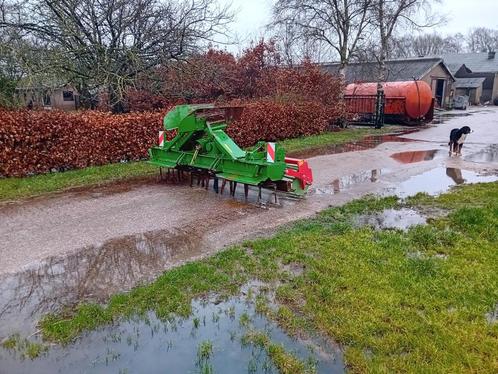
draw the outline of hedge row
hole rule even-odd
[[[279,103],[272,101],[257,101],[246,105],[241,117],[230,125],[227,130],[228,135],[232,137],[240,147],[251,146],[260,140],[271,141],[275,141],[303,136],[318,134],[324,132],[327,128],[330,122],[333,122],[342,116],[342,107],[339,107],[330,109],[317,102],[301,102]]]
[[[95,111],[87,111],[71,113],[56,111],[12,111],[0,110],[0,177],[21,176],[79,168],[95,165],[143,159],[147,157],[147,149],[157,142],[157,135],[162,126],[162,119],[166,111],[134,113],[119,115]],[[279,103],[267,101],[246,104],[242,117],[229,126],[228,133],[241,147],[249,146],[260,140],[272,141],[323,132],[330,120],[342,114],[341,108],[327,109],[322,104],[314,102],[300,103]]]
[[[20,176],[79,168],[116,162],[135,160],[145,157],[147,148],[157,139],[156,131],[161,125],[162,113],[135,113],[123,115],[113,115],[109,113],[93,111],[70,113],[58,111],[1,111],[0,116],[0,176]]]

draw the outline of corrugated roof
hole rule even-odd
[[[476,88],[481,87],[485,80],[485,78],[480,77],[482,78],[456,78],[456,81],[454,85],[455,88]]]
[[[465,71],[469,73],[473,72],[463,64],[460,62],[458,63],[445,63],[448,68],[452,73],[452,74],[456,74],[463,66],[465,70]]]
[[[493,59],[489,59],[487,51],[482,53],[472,53],[450,54],[445,54],[443,58],[445,62],[448,66],[454,66],[459,64],[461,68],[461,66],[465,64],[471,71],[475,73],[498,72],[498,55],[497,53]]]
[[[444,65],[442,58],[414,58],[412,59],[390,60],[386,61],[387,74],[386,81],[407,81],[415,79],[420,80],[439,63],[447,70],[449,75],[452,75],[448,68]],[[375,82],[379,73],[379,64],[375,62],[367,62],[365,63],[353,63],[349,65],[346,70],[346,79],[347,83],[358,82]],[[331,64],[324,64],[320,67],[326,71],[333,74],[337,74],[339,70],[339,64],[335,63]]]

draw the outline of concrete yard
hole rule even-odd
[[[372,149],[334,154],[324,154],[308,159],[314,174],[314,184],[306,199],[296,201],[282,198],[279,205],[268,204],[264,207],[255,205],[256,194],[252,193],[247,204],[241,197],[235,199],[196,187],[151,182],[123,184],[65,193],[0,205],[0,304],[1,336],[12,331],[31,330],[34,316],[52,309],[56,306],[89,299],[101,300],[118,291],[128,289],[139,283],[152,279],[166,269],[190,260],[202,257],[243,240],[273,233],[277,227],[298,219],[308,217],[325,208],[342,204],[367,194],[394,194],[406,196],[419,192],[438,193],[457,183],[498,180],[498,108],[474,108],[468,112],[452,112],[441,117],[438,124],[404,136],[404,141],[389,139]],[[448,138],[450,129],[469,125],[475,131],[467,137],[462,157],[448,157]]]

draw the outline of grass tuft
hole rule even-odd
[[[294,354],[287,352],[283,346],[279,344],[273,343],[268,335],[260,331],[250,330],[242,337],[242,345],[253,345],[265,350],[269,357],[281,374],[292,374],[315,373],[316,369],[314,364],[308,365],[304,362],[298,359]]]
[[[338,145],[360,140],[369,135],[379,135],[393,132],[402,128],[399,126],[386,126],[381,129],[367,128],[348,128],[335,132],[326,132],[322,134],[284,140],[278,143],[283,146],[287,154],[300,151],[319,148],[331,145]]]
[[[54,173],[43,174],[34,176],[19,178],[13,177],[0,179],[0,201],[12,200],[32,197],[49,193],[61,191],[72,188],[93,186],[125,180],[153,175],[157,173],[157,167],[142,161],[140,162],[120,163],[89,167],[83,169]]]
[[[8,350],[19,352],[21,359],[29,359],[33,360],[37,358],[42,354],[48,351],[48,347],[40,343],[30,341],[24,338],[20,338],[19,334],[14,334],[9,337],[1,343],[1,347]]]

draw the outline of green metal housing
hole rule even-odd
[[[274,162],[267,161],[267,142],[260,142],[250,149],[242,150],[224,131],[227,126],[227,111],[234,108],[216,107],[212,105],[180,105],[173,108],[164,118],[164,128],[167,132],[176,130],[176,135],[171,141],[165,141],[162,146],[155,146],[149,149],[150,163],[161,167],[188,170],[206,170],[215,177],[249,185],[260,186],[273,182],[287,183],[291,192],[300,195],[304,193],[308,186],[303,187],[298,183],[293,183],[295,178],[286,176],[286,170],[295,166],[286,164],[284,149],[275,143]]]

